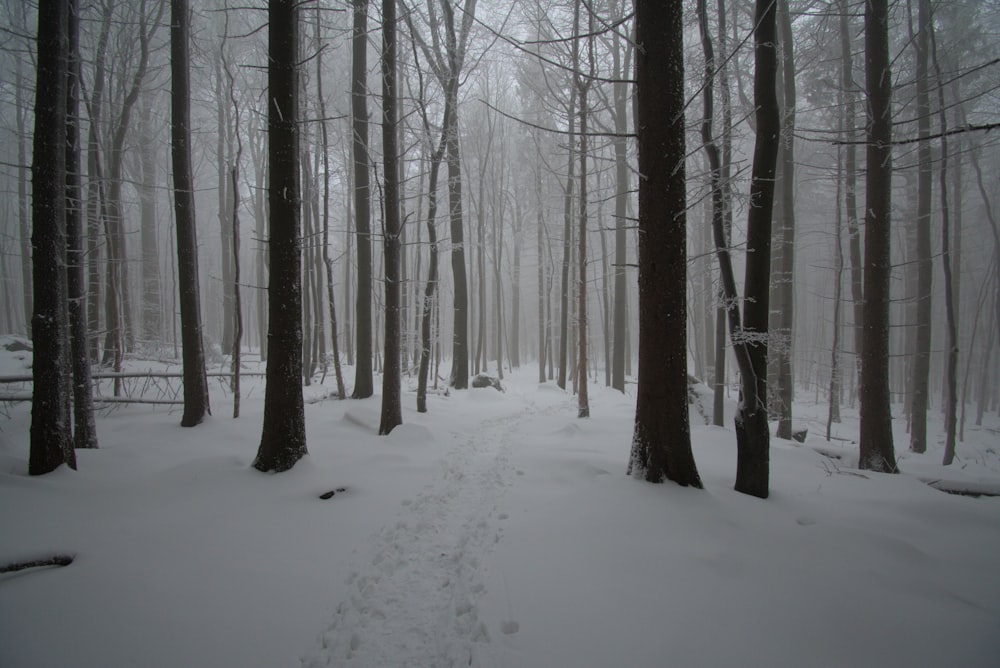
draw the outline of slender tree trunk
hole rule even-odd
[[[319,108],[323,168],[322,241],[322,260],[325,270],[327,303],[330,321],[332,355],[339,400],[346,398],[346,394],[340,358],[337,311],[335,301],[333,270],[333,262],[330,255],[329,222],[330,195],[329,193],[330,171],[328,150],[330,145],[326,120],[326,106],[323,92],[322,59],[322,51],[317,49],[316,60],[317,96]],[[315,42],[320,44],[320,6],[317,2],[316,8]]]
[[[837,198],[835,222],[834,285],[833,339],[831,349],[831,363],[826,434],[826,440],[830,442],[832,424],[841,422],[840,413],[840,357],[839,353],[841,329],[841,310],[842,288],[844,261],[842,243],[842,217],[841,188],[843,173],[843,165],[842,154],[838,151],[837,176]]]
[[[74,447],[79,448],[96,448],[98,444],[91,391],[91,369],[88,354],[87,303],[82,212],[83,203],[80,182],[80,125],[79,102],[80,80],[79,31],[79,11],[78,0],[67,0],[68,36],[66,135],[66,203],[67,284],[69,331],[71,340],[74,434]]]
[[[424,293],[421,321],[421,337],[420,358],[418,372],[417,410],[422,413],[427,411],[426,401],[427,379],[430,364],[431,344],[431,318],[438,278],[438,251],[436,231],[437,199],[437,185],[441,162],[446,148],[447,134],[443,129],[441,141],[431,157],[430,171],[428,183],[428,197],[427,226],[430,251],[428,278]]]
[[[572,250],[572,205],[575,177],[575,162],[572,148],[569,149],[567,160],[567,172],[564,195],[563,252],[560,297],[559,363],[557,385],[562,389],[566,389],[568,367],[567,362],[569,343],[569,315],[570,269]],[[571,148],[576,143],[576,111],[578,88],[573,86],[571,92],[568,114],[569,119],[568,144]],[[573,57],[574,64],[578,63],[578,56]]]
[[[630,58],[632,51],[630,43],[625,52],[625,59],[622,63],[622,40],[616,30],[614,38],[613,54],[614,76],[621,80],[613,84],[614,116],[616,138],[614,144],[616,189],[615,194],[615,235],[612,374],[611,387],[624,393],[625,385],[626,314],[628,294],[626,278],[627,250],[627,208],[630,183],[627,159],[627,121],[628,85],[623,81],[628,75]]]
[[[370,166],[368,144],[367,77],[367,22],[368,0],[352,0],[354,23],[352,38],[352,104],[354,172],[355,224],[357,236],[357,283],[355,324],[357,329],[355,379],[352,398],[363,399],[373,395],[372,356],[372,279]]]
[[[385,223],[384,254],[385,276],[384,294],[385,314],[384,358],[381,418],[378,434],[387,435],[402,422],[401,411],[401,386],[400,351],[401,346],[400,291],[400,237],[401,233],[397,136],[396,81],[397,74],[396,15],[396,0],[382,0],[383,42],[381,62],[382,72],[382,132],[384,160],[384,207]]]
[[[943,465],[950,465],[954,461],[956,445],[957,387],[956,377],[958,361],[959,345],[956,318],[952,256],[951,248],[950,211],[948,193],[948,131],[944,93],[944,84],[938,56],[933,17],[929,15],[928,21],[931,55],[937,81],[939,128],[941,134],[940,197],[942,228],[942,264],[944,279],[946,322],[945,395],[944,419],[945,423],[945,451],[943,457]]]
[[[930,0],[918,0],[918,31],[913,40],[916,64],[916,103],[918,136],[921,140],[917,145],[918,167],[918,182],[917,213],[915,222],[917,287],[915,309],[915,349],[911,368],[912,376],[908,385],[912,390],[910,409],[910,450],[919,453],[925,452],[927,447],[927,426],[926,421],[929,399],[929,380],[931,351],[932,287],[933,268],[931,238],[932,180],[931,147],[929,139],[931,115],[928,68],[929,58]]]
[[[717,5],[718,26],[717,31],[720,51],[723,55],[719,71],[723,126],[721,130],[722,154],[720,176],[723,244],[727,247],[730,243],[732,226],[732,195],[731,176],[732,154],[732,116],[727,53],[726,0],[718,0]],[[720,277],[715,316],[715,358],[713,404],[713,426],[724,426],[724,404],[726,384],[726,348],[727,314],[724,289]],[[713,217],[713,237],[716,225]]]
[[[158,238],[156,204],[157,167],[151,123],[151,112],[150,103],[147,97],[140,108],[139,131],[142,140],[139,148],[140,160],[141,184],[139,188],[141,207],[141,229],[140,234],[142,287],[140,323],[142,340],[148,344],[159,344],[162,339],[162,333]]]
[[[31,220],[29,212],[29,199],[27,190],[29,174],[27,151],[27,132],[18,132],[18,164],[23,166],[18,171],[17,195],[18,201],[19,245],[21,261],[21,275],[23,310],[26,337],[32,337],[33,299],[31,236]],[[23,98],[26,87],[22,77],[21,59],[19,55],[15,61],[16,65],[15,98],[17,128],[25,128],[27,121],[25,112],[26,102]]]
[[[783,108],[782,113],[782,136],[779,150],[782,176],[776,185],[780,195],[780,228],[777,235],[780,241],[772,262],[776,267],[775,276],[777,303],[772,305],[775,326],[769,336],[769,346],[776,356],[774,388],[778,417],[776,436],[788,440],[792,433],[792,403],[794,396],[794,377],[792,365],[794,314],[795,192],[795,169],[794,146],[796,94],[792,28],[788,0],[778,0],[777,13],[782,53]]]
[[[857,156],[856,147],[854,143],[856,119],[855,105],[857,87],[854,81],[851,24],[848,0],[839,0],[841,51],[841,88],[844,92],[845,100],[844,108],[845,140],[848,142],[845,147],[845,176],[844,205],[847,222],[850,266],[850,281],[854,323],[853,328],[856,378],[860,379],[861,360],[864,339],[863,316],[863,273],[861,232],[857,210]]]
[[[586,79],[577,71],[576,76],[576,86],[579,92],[579,123],[580,131],[579,148],[580,176],[578,243],[578,282],[577,286],[578,308],[578,341],[577,378],[578,418],[590,417],[587,372],[588,361],[587,336],[588,327],[587,310],[587,256],[588,176],[587,151],[588,93],[595,70],[593,39],[588,38],[588,58],[590,77]],[[594,27],[593,14],[588,7],[588,33],[592,32]],[[576,4],[576,10],[578,14],[580,5]],[[579,25],[579,16],[575,21]],[[683,57],[679,61],[683,66]]]

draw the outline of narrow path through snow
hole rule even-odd
[[[478,615],[477,601],[484,592],[480,564],[502,535],[495,509],[515,474],[508,458],[514,430],[524,418],[523,412],[482,422],[474,434],[457,435],[456,444],[445,457],[443,471],[414,498],[406,500],[395,523],[380,530],[375,537],[374,557],[350,576],[348,598],[339,605],[332,626],[322,637],[322,647],[302,658],[304,668],[327,666],[365,668],[404,666],[411,668],[440,668],[476,665],[477,652],[490,637]]]

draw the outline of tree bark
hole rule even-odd
[[[639,158],[639,327],[639,374],[629,474],[658,484],[668,478],[684,486],[702,487],[691,449],[687,391],[686,300],[686,220],[683,51],[683,13],[680,1],[635,0],[637,124]]]
[[[172,134],[171,139],[177,243],[183,365],[184,373],[184,409],[181,426],[188,427],[200,424],[209,410],[209,402],[202,335],[199,292],[198,249],[195,220],[194,194],[191,167],[190,125],[189,40],[190,20],[187,0],[171,0],[171,87]]]
[[[741,395],[735,418],[737,445],[736,491],[766,499],[769,492],[769,436],[766,401],[767,371],[771,224],[774,201],[774,182],[780,137],[780,116],[775,90],[777,69],[776,46],[776,15],[774,3],[764,0],[757,0],[754,37],[755,51],[754,98],[756,108],[756,130],[747,229],[747,255],[744,285],[743,327],[740,331],[730,330],[734,347],[739,346],[744,352],[741,358]]]
[[[915,222],[917,290],[915,297],[915,349],[911,368],[912,374],[909,384],[912,392],[910,410],[910,450],[917,453],[925,452],[927,447],[927,426],[926,421],[929,399],[929,381],[931,350],[932,292],[933,263],[931,241],[932,169],[931,147],[929,139],[931,115],[928,66],[929,58],[930,0],[918,0],[918,31],[913,40],[916,65],[916,105],[918,136],[921,140],[917,146],[918,166],[918,180],[917,213]]]
[[[397,136],[396,61],[396,0],[382,0],[383,42],[381,63],[382,71],[382,132],[384,160],[384,210],[385,220],[384,253],[385,281],[384,289],[385,323],[382,402],[379,435],[387,435],[402,422],[401,411],[401,381],[400,358],[401,349],[400,292],[400,237],[401,233]]]
[[[845,98],[844,114],[845,136],[849,142],[845,147],[845,177],[844,204],[848,233],[850,269],[850,281],[854,323],[853,324],[855,363],[855,374],[860,382],[861,358],[864,338],[863,317],[863,280],[862,241],[857,209],[857,160],[856,145],[852,143],[855,137],[855,111],[856,87],[853,76],[854,57],[853,59],[850,14],[847,0],[840,0],[841,85]]]
[[[860,468],[883,472],[897,472],[894,450],[891,419],[889,379],[889,318],[891,258],[890,253],[890,229],[892,158],[891,79],[888,32],[888,0],[868,0],[865,7],[865,35],[867,114],[867,150],[864,291],[864,309],[863,314],[864,342],[861,373]]]
[[[355,380],[351,398],[360,399],[371,397],[374,390],[372,371],[372,262],[370,221],[371,196],[368,139],[367,84],[367,22],[368,0],[353,0],[352,67],[352,104],[354,172],[355,226],[357,238],[357,282],[355,324],[356,328],[356,355]]]
[[[67,0],[68,32],[66,135],[66,206],[67,282],[69,333],[71,339],[74,442],[75,448],[96,448],[98,443],[91,390],[91,370],[88,352],[88,330],[83,226],[81,209],[83,204],[80,180],[80,125],[79,102],[80,79],[79,30],[79,11],[78,0]]]
[[[793,35],[788,0],[778,0],[777,10],[782,58],[783,106],[781,120],[782,129],[779,153],[781,164],[781,177],[776,184],[780,197],[780,220],[775,251],[772,263],[774,267],[772,284],[775,288],[776,303],[771,305],[774,324],[769,335],[769,346],[776,358],[774,366],[776,372],[772,388],[778,420],[776,436],[788,440],[792,434],[792,403],[794,396],[794,379],[792,359],[794,318],[795,190],[795,169],[794,146],[796,94],[793,49]]]
[[[33,352],[33,382],[30,435],[29,475],[39,475],[51,472],[63,464],[76,468],[70,413],[69,351],[66,267],[66,163],[68,8],[64,0],[41,0],[38,5],[37,68],[32,170],[32,238],[33,300],[32,328]]]
[[[302,319],[300,212],[298,129],[298,36],[299,32],[298,3],[294,0],[270,0],[268,6],[269,61],[268,72],[268,140],[270,231],[269,239],[270,255],[268,353],[262,435],[254,466],[257,470],[282,472],[289,469],[307,453],[302,388],[299,375],[302,367]]]

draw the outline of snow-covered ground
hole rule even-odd
[[[422,667],[867,666],[1000,666],[1000,498],[951,496],[926,485],[921,478],[1000,485],[1000,424],[994,415],[982,429],[967,426],[956,465],[943,469],[939,443],[925,455],[909,454],[902,423],[895,434],[902,475],[883,475],[855,470],[857,413],[847,412],[832,446],[822,439],[825,405],[796,404],[799,421],[811,429],[806,445],[772,440],[770,500],[759,500],[732,492],[736,448],[732,429],[703,426],[692,410],[694,450],[705,490],[649,484],[625,477],[635,400],[591,384],[591,419],[577,420],[574,399],[526,369],[505,380],[505,394],[488,388],[429,397],[429,414],[416,414],[414,393],[404,393],[404,424],[387,437],[377,437],[379,399],[340,402],[330,397],[332,380],[305,389],[309,456],[288,473],[264,475],[250,468],[259,441],[263,395],[261,379],[245,379],[242,417],[231,419],[231,397],[219,381],[212,381],[213,417],[197,428],[181,429],[176,408],[130,405],[99,413],[100,450],[78,452],[79,470],[27,477],[29,405],[4,403],[0,422],[0,564],[57,553],[76,555],[72,565],[0,574],[0,666],[7,668],[239,667]],[[25,373],[31,355],[3,353],[0,373]],[[159,365],[133,360],[135,371]],[[941,431],[934,412],[931,433]]]

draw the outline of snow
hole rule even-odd
[[[796,421],[811,429],[806,444],[772,440],[770,499],[758,500],[732,491],[736,443],[729,417],[726,428],[707,427],[694,407],[691,414],[695,455],[705,490],[649,484],[626,476],[635,399],[591,384],[591,419],[576,419],[576,400],[526,369],[504,379],[505,394],[487,388],[428,395],[429,413],[416,414],[414,388],[404,380],[404,424],[387,437],[377,437],[380,399],[337,401],[323,384],[305,388],[309,455],[286,474],[264,474],[251,469],[262,427],[262,379],[246,378],[240,419],[230,419],[231,397],[214,378],[211,387],[214,416],[194,429],[179,428],[180,410],[134,404],[102,410],[97,419],[101,449],[78,452],[79,470],[27,477],[29,404],[6,404],[0,422],[0,564],[59,552],[76,555],[72,565],[0,574],[0,667],[24,667],[407,667],[812,666],[997,666],[1000,652],[1000,498],[947,495],[923,482],[938,480],[988,491],[1000,484],[1000,423],[995,416],[981,430],[968,425],[955,467],[940,467],[943,444],[933,442],[926,455],[907,453],[902,423],[895,425],[901,475],[860,472],[856,466],[857,414],[847,410],[831,444],[821,438],[826,405],[795,404]],[[31,356],[17,360],[0,348],[0,370],[24,374]],[[133,370],[156,365],[134,361]]]

